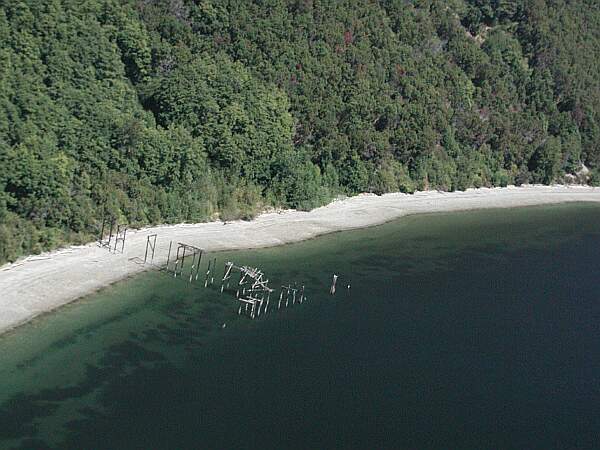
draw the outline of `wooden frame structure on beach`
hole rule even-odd
[[[128,228],[125,224],[118,224],[115,217],[105,216],[102,221],[102,225],[98,241],[99,245],[106,248],[110,251],[123,253],[126,239],[126,235]],[[108,226],[110,226],[109,231],[108,240],[104,240],[104,234]],[[121,243],[121,247],[119,251],[118,247],[119,242]],[[116,224],[116,230],[114,229]],[[114,236],[114,242],[112,241]]]
[[[146,248],[145,250],[144,263],[147,263],[149,248],[151,251],[151,259],[150,264],[153,264],[153,261],[155,253],[157,237],[157,234],[152,234],[147,236]]]
[[[103,219],[101,229],[98,240],[98,244],[102,247],[106,247],[110,250],[112,242],[114,227],[116,223],[116,219],[105,216]],[[107,230],[107,226],[110,226],[108,237],[107,241],[104,240],[105,230]]]
[[[128,228],[126,225],[122,224],[117,224],[117,228],[115,237],[115,241],[113,251],[115,254],[118,250],[120,253],[123,253],[125,244],[126,236],[126,235]],[[118,246],[119,242],[121,242],[121,247],[119,251]]]

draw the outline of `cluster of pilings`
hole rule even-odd
[[[209,284],[212,285],[214,284],[214,276],[216,273],[216,258],[209,260],[206,273],[204,287],[208,287]]]
[[[221,293],[227,286],[228,290],[234,273],[239,273],[239,280],[236,286],[236,298],[239,303],[238,315],[244,313],[253,319],[260,316],[261,312],[265,315],[268,311],[271,293],[274,291],[268,285],[269,280],[265,278],[265,274],[260,269],[247,266],[238,266],[231,262],[227,262],[225,265],[224,275],[221,284]]]
[[[268,286],[269,281],[261,269],[248,266],[239,266],[231,262],[226,262],[221,283],[220,291],[232,290],[239,305],[238,310],[239,316],[243,313],[253,319],[268,313],[269,309],[271,296],[276,290]],[[159,268],[171,274],[176,278],[186,279],[190,282],[197,281],[200,275],[200,265],[204,250],[189,244],[177,242],[175,251],[173,241],[170,241],[166,266]],[[301,304],[306,300],[305,286],[299,286],[295,283],[286,286],[282,284],[276,309],[286,308],[297,303]],[[143,264],[153,264],[157,242],[157,234],[147,235],[146,247],[144,257]],[[205,274],[204,287],[213,286],[215,280],[217,268],[217,258],[210,258]],[[186,259],[192,262],[188,269],[184,266]]]
[[[165,270],[169,273],[172,273],[175,278],[179,276],[183,278],[184,274],[186,255],[190,259],[191,257],[191,265],[189,271],[188,280],[189,282],[196,281],[199,276],[201,257],[202,259],[203,249],[187,244],[178,242],[176,253],[173,260],[171,258],[171,254],[173,243],[171,240],[169,247],[169,251]]]
[[[275,290],[268,286],[269,281],[263,272],[258,268],[246,266],[240,266],[228,261],[225,265],[224,275],[221,284],[221,293],[226,289],[230,289],[231,283],[235,274],[239,273],[239,279],[235,285],[235,297],[239,303],[238,314],[241,315],[243,313],[253,319],[257,318],[262,314],[268,314],[271,295]],[[304,285],[300,290],[295,284],[294,287],[290,285],[281,287],[277,309],[281,309],[282,306],[287,307],[291,304],[301,303],[305,300],[304,289]],[[284,297],[285,292],[285,303],[283,302]]]
[[[281,286],[280,296],[279,294],[278,309],[279,309],[283,306],[287,308],[290,304],[290,299],[293,306],[297,302],[301,304],[305,299],[305,292],[304,294],[305,287],[298,288],[296,283],[293,288],[291,285],[285,286]],[[285,303],[283,303],[284,299],[284,293],[285,295]]]

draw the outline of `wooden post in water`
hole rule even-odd
[[[196,253],[193,253],[192,256],[192,262],[190,270],[190,274],[188,279],[188,283],[189,281],[191,284],[193,277],[193,273],[195,269],[196,255]]]
[[[330,294],[333,295],[335,294],[336,290],[336,284],[338,277],[338,276],[334,274],[333,277],[331,286],[330,290]]]
[[[185,259],[186,253],[186,248],[184,245],[183,250],[181,262],[180,269],[179,271],[181,275],[183,275],[183,271]]]
[[[200,250],[199,253],[196,270],[195,273],[195,281],[199,280],[198,279],[199,274],[201,265],[201,261],[203,253],[203,250]]]
[[[176,259],[174,264],[174,268],[173,272],[175,279],[177,275],[177,269],[180,258],[179,257],[181,246],[178,246],[177,248]]]
[[[192,265],[190,269],[189,282],[191,283],[193,279],[194,275],[199,267],[199,263],[197,266],[198,252],[194,252],[192,255]]]
[[[214,272],[215,272],[217,260],[216,256],[213,261],[212,270]],[[211,285],[214,285],[214,276],[211,275]]]
[[[208,279],[211,269],[211,260],[209,259],[206,273],[204,287],[207,287],[208,283]]]
[[[231,272],[233,268],[233,263],[229,262],[228,261],[225,265],[223,278],[222,279],[221,294],[224,290],[225,284],[226,281],[227,283],[227,288],[229,288],[229,280],[231,277]]]

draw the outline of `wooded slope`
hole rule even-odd
[[[406,191],[431,188],[449,190],[530,182],[552,183],[578,171],[584,162],[592,171],[591,182],[597,182],[600,159],[600,5],[595,0],[421,0],[186,1],[182,0],[0,0],[0,262],[70,242],[84,242],[96,233],[105,212],[133,225],[251,216],[267,204],[311,209],[339,193]]]

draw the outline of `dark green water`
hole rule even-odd
[[[380,227],[331,235],[296,245],[217,255],[221,269],[224,259],[262,267],[275,283],[297,281],[307,285],[308,302],[253,322],[237,316],[233,298],[153,272],[116,285],[0,338],[0,448],[146,449],[181,448],[232,449],[250,448],[349,449],[465,449],[598,448],[600,429],[600,207],[582,204],[523,209],[488,211],[410,217]],[[333,298],[327,294],[331,273],[340,274],[339,291]],[[351,282],[350,294],[342,287]]]

